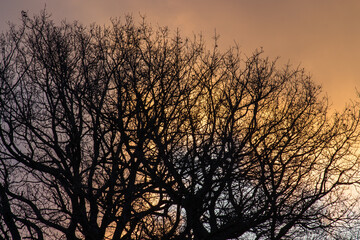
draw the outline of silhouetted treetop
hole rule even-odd
[[[352,211],[355,201],[347,189],[358,181],[358,161],[355,148],[358,137],[359,114],[357,108],[350,107],[340,114],[332,116],[328,114],[327,99],[322,96],[320,88],[303,69],[279,65],[265,56],[261,50],[245,58],[236,47],[221,53],[216,37],[212,48],[208,48],[200,38],[183,38],[179,33],[173,34],[166,28],[153,28],[144,20],[138,24],[130,17],[120,20],[113,20],[110,26],[84,26],[78,23],[54,23],[45,11],[37,17],[22,16],[22,24],[10,28],[0,39],[0,239],[282,239],[297,239],[314,236],[338,237],[337,227],[356,217]]]

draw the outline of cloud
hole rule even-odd
[[[110,17],[117,17],[129,13],[137,17],[141,14],[145,15],[150,23],[161,26],[168,25],[174,32],[178,27],[183,34],[188,36],[202,32],[210,42],[215,29],[220,36],[220,45],[226,48],[232,45],[236,41],[244,52],[251,52],[256,48],[263,47],[266,55],[273,57],[281,56],[280,61],[286,63],[289,59],[295,65],[302,64],[324,88],[332,99],[336,107],[341,107],[349,96],[355,97],[355,87],[360,85],[360,74],[357,66],[360,61],[360,50],[358,46],[360,39],[360,31],[357,25],[360,21],[360,1],[354,0],[341,2],[334,0],[321,0],[317,1],[309,0],[298,1],[278,0],[228,0],[224,1],[210,0],[151,0],[136,0],[132,1],[118,0],[64,0],[60,1],[22,0],[16,0],[3,3],[0,12],[0,29],[5,29],[6,21],[19,21],[21,10],[28,10],[32,13],[37,13],[46,6],[56,20],[66,18],[71,21],[76,20],[86,24],[94,22],[101,24],[109,23]]]

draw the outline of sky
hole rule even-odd
[[[339,110],[352,101],[358,101],[357,92],[360,88],[360,0],[355,0],[199,0],[53,0],[0,0],[0,33],[8,30],[8,22],[19,23],[21,9],[27,11],[29,16],[37,14],[45,7],[55,21],[66,19],[69,23],[76,20],[87,25],[93,23],[102,25],[110,23],[110,19],[117,17],[123,18],[127,13],[140,20],[140,16],[145,16],[148,22],[154,26],[168,26],[170,30],[174,32],[179,29],[182,35],[190,37],[201,32],[206,41],[210,45],[215,32],[220,35],[219,44],[223,49],[227,49],[236,43],[244,54],[249,55],[257,49],[263,48],[264,54],[272,59],[279,57],[278,64],[284,64],[289,63],[295,67],[299,66],[304,68],[312,77],[315,82],[322,85],[323,91],[328,97],[332,108]]]

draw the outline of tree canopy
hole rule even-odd
[[[245,58],[235,46],[224,53],[219,50],[216,38],[212,47],[207,46],[201,38],[184,38],[178,33],[173,34],[166,28],[153,28],[145,21],[137,24],[128,16],[124,21],[113,20],[111,26],[84,26],[78,23],[56,23],[45,12],[32,18],[23,14],[21,26],[12,26],[0,39],[0,238],[5,239],[264,239],[295,239],[314,234],[335,234],[333,228],[352,219],[354,202],[348,188],[358,181],[359,162],[355,152],[358,139],[359,114],[357,108],[351,107],[338,114],[330,115],[326,98],[322,97],[321,89],[303,69],[279,65],[259,51]]]

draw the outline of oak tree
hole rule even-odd
[[[110,26],[84,26],[78,23],[54,23],[44,11],[38,16],[31,18],[23,14],[21,26],[12,26],[0,38],[0,238],[5,239],[257,239],[294,239],[321,233],[331,234],[334,227],[351,219],[352,200],[347,187],[357,183],[358,167],[355,146],[358,136],[359,114],[355,107],[350,107],[340,114],[329,115],[327,102],[320,89],[303,69],[281,66],[258,51],[245,58],[235,46],[224,53],[219,50],[216,39],[212,48],[208,47],[201,38],[185,39],[178,33],[172,35],[167,28],[153,28],[144,21],[138,24],[128,17],[123,21],[113,20]]]

